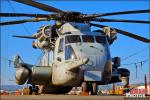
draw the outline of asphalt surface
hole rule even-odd
[[[1,100],[134,100],[132,99],[125,99],[125,96],[83,96],[69,95],[37,95],[39,96],[35,95],[29,96],[27,95],[23,95],[25,96],[1,96]],[[150,99],[135,99],[138,100],[150,100]]]

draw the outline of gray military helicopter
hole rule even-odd
[[[52,20],[56,21],[54,25],[49,25],[41,26],[37,32],[31,36],[15,36],[13,37],[24,38],[35,39],[32,44],[33,48],[37,48],[43,50],[47,55],[51,50],[53,53],[53,63],[50,65],[45,65],[43,61],[45,60],[48,62],[49,60],[47,56],[42,57],[39,65],[33,65],[26,63],[20,62],[20,56],[14,56],[14,65],[16,69],[16,76],[15,74],[16,83],[20,85],[27,83],[32,85],[29,88],[31,95],[34,91],[35,94],[42,93],[66,93],[70,91],[74,87],[82,86],[83,92],[87,92],[91,91],[93,95],[97,93],[97,85],[112,84],[110,83],[123,82],[125,86],[129,84],[129,79],[130,73],[128,69],[123,68],[119,68],[120,64],[120,58],[116,57],[112,59],[110,54],[109,47],[114,41],[117,37],[117,33],[119,33],[146,43],[150,43],[149,39],[142,37],[126,31],[94,23],[95,22],[124,22],[131,23],[150,24],[150,21],[129,20],[115,19],[106,19],[101,17],[115,15],[131,14],[144,13],[149,13],[150,10],[137,10],[131,11],[117,12],[98,14],[85,14],[78,12],[66,12],[48,5],[43,4],[35,1],[29,0],[11,0],[21,3],[40,9],[46,11],[53,12],[53,14],[36,14],[14,13],[0,13],[0,17],[34,17],[34,18],[22,20],[3,22],[0,23],[1,26],[6,25],[20,24],[22,23],[31,22],[48,21]],[[100,28],[99,30],[91,31],[91,26],[94,26]],[[38,88],[40,89],[38,92]]]

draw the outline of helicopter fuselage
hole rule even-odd
[[[67,23],[63,25],[57,30],[59,36],[57,38],[55,43],[55,47],[53,53],[53,60],[51,65],[45,65],[44,63],[45,61],[49,63],[49,60],[47,56],[43,57],[41,60],[40,65],[36,66],[25,64],[17,64],[16,79],[17,84],[23,84],[27,79],[29,84],[36,85],[41,85],[43,88],[44,93],[59,93],[58,91],[61,89],[67,89],[66,91],[70,90],[72,86],[73,87],[81,86],[82,81],[83,82],[92,82],[90,83],[96,82],[97,85],[104,84],[108,84],[110,81],[112,77],[112,65],[109,47],[108,37],[104,33],[98,32],[92,32],[90,27],[88,24],[72,23]]]

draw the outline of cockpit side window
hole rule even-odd
[[[106,37],[102,36],[96,36],[96,42],[99,43],[106,44]]]
[[[64,42],[64,38],[60,39],[58,50],[58,53],[63,52],[63,49],[64,45],[63,47]]]
[[[65,41],[66,45],[68,43],[76,43],[81,42],[81,40],[80,35],[69,35],[65,37]]]
[[[82,36],[83,42],[87,42],[92,43],[94,42],[94,37],[90,35],[84,35]]]
[[[73,59],[77,59],[77,56],[76,56],[74,51],[72,47],[69,45],[68,44],[65,48],[65,60]]]

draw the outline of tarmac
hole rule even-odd
[[[30,96],[32,95],[28,96],[30,95],[15,96],[11,95],[13,96],[2,96],[1,94],[1,100],[136,100],[134,99],[125,99],[125,96],[97,96],[99,95],[91,96],[84,96],[70,95],[34,95]],[[135,99],[138,100],[150,100],[150,99],[146,98],[144,99]]]

